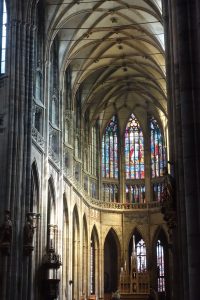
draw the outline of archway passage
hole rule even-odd
[[[115,237],[113,232],[111,231],[110,230],[106,237],[104,247],[104,293],[106,294],[110,294],[118,289],[118,249]]]

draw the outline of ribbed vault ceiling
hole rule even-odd
[[[89,115],[90,120],[94,120],[100,116],[105,120],[113,113],[125,110],[129,112],[135,107],[141,107],[165,116],[167,115],[166,87],[165,74],[165,59],[163,25],[161,10],[161,0],[140,0],[94,1],[90,0],[76,1],[67,0],[61,1],[47,1],[48,17],[48,40],[52,42],[56,35],[60,41],[59,60],[61,75],[70,66],[72,73],[72,93],[74,101],[78,89],[81,89],[82,97],[82,112]]]

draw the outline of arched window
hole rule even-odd
[[[141,241],[140,239],[136,245],[137,264],[137,268],[138,272],[142,272],[146,271],[146,247],[145,243],[143,239],[141,239]]]
[[[132,113],[131,116],[127,124],[125,132],[125,167],[126,179],[139,179],[144,178],[144,140],[142,131],[138,121]]]
[[[0,70],[0,74],[4,74],[5,73],[6,63],[6,56],[7,32],[7,16],[6,1],[4,0],[5,1],[0,1],[0,53],[1,59]]]
[[[157,272],[158,288],[158,292],[164,292],[165,290],[165,272],[164,255],[164,248],[161,241],[159,240],[158,239],[156,247],[157,261]]]
[[[157,121],[152,117],[150,122],[151,132],[151,163],[152,177],[158,177],[162,175],[162,172],[165,165],[165,151],[163,143],[163,138]]]
[[[97,176],[97,145],[98,147],[97,140],[97,126],[93,126],[92,128],[91,137],[91,173],[95,176]]]
[[[129,247],[129,267],[135,269],[137,266],[137,271],[140,272],[145,272],[147,267],[146,258],[146,245],[139,232],[138,233],[137,229],[130,240]],[[134,265],[133,263],[135,260],[136,264]]]
[[[118,127],[117,120],[116,116],[113,116],[106,128],[103,136],[102,143],[102,176],[106,178],[118,178]]]

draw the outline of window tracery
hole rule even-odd
[[[143,239],[141,239],[137,242],[136,247],[137,262],[137,266],[138,272],[142,272],[146,271],[146,247],[145,243]]]
[[[116,116],[113,116],[107,126],[104,133],[102,140],[102,176],[105,178],[118,178],[118,127],[117,120]]]
[[[117,117],[114,115],[106,127],[102,140],[102,159],[101,163],[102,171],[102,192],[101,196],[103,201],[112,202],[119,201],[118,198],[125,199],[125,203],[136,203],[141,204],[150,201],[160,202],[163,189],[163,184],[160,177],[163,175],[163,170],[166,164],[166,157],[163,139],[163,135],[156,119],[152,116],[150,119],[150,127],[146,126],[145,132],[148,136],[146,140],[148,152],[144,152],[144,146],[145,140],[143,131],[138,120],[133,113],[132,113],[126,125],[124,135],[124,145],[120,143],[119,128]],[[149,181],[151,181],[152,191],[151,193],[146,193],[145,168],[152,170],[152,174],[153,180],[149,176]],[[125,176],[122,175],[123,168],[125,168]],[[121,196],[121,190],[124,190],[124,196]],[[117,190],[117,194],[114,190],[114,185]]]
[[[160,239],[159,241],[158,239],[156,248],[157,258],[157,272],[158,288],[158,292],[164,292],[165,290],[165,272],[164,255],[164,248],[162,243]]]
[[[138,121],[132,113],[130,117],[126,127],[125,134],[125,169],[126,179],[143,179],[144,177],[144,141],[143,134],[142,130]]]
[[[151,166],[152,176],[153,178],[156,177],[162,176],[163,169],[165,166],[165,152],[162,134],[159,126],[158,123],[154,117],[152,117],[150,122],[151,132]]]

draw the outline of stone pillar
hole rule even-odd
[[[146,202],[150,202],[153,201],[153,191],[151,185],[151,154],[150,149],[151,141],[150,134],[149,117],[147,113],[146,118],[146,122],[145,122],[147,130],[145,137],[144,150],[145,168],[145,200]]]
[[[179,294],[182,289],[182,294],[179,299],[198,299],[199,295],[199,290],[198,286],[200,278],[199,265],[200,265],[199,248],[199,241],[200,237],[199,228],[199,221],[198,199],[200,194],[199,189],[199,135],[198,131],[199,127],[199,99],[200,95],[199,56],[200,48],[198,28],[199,28],[198,11],[199,7],[198,1],[192,0],[177,0],[170,2],[169,9],[173,27],[170,28],[172,46],[171,53],[172,54],[171,69],[173,76],[171,95],[174,97],[173,102],[173,123],[175,130],[174,140],[176,145],[175,148],[177,203],[178,217],[179,247],[180,267],[181,281],[179,289]]]
[[[9,33],[9,41],[8,45],[9,49],[8,58],[8,83],[9,91],[7,104],[8,110],[7,118],[8,122],[7,149],[6,173],[4,175],[6,179],[4,203],[11,212],[13,223],[13,234],[11,254],[6,263],[2,271],[5,276],[4,288],[0,291],[1,299],[26,299],[28,295],[28,275],[31,262],[29,258],[25,259],[23,255],[23,228],[26,214],[30,209],[30,193],[31,171],[31,125],[32,95],[33,79],[32,75],[33,69],[33,43],[34,27],[25,20],[20,19],[22,12],[15,8],[14,4],[10,6],[10,21],[8,25]],[[15,16],[12,20],[12,15]]]

